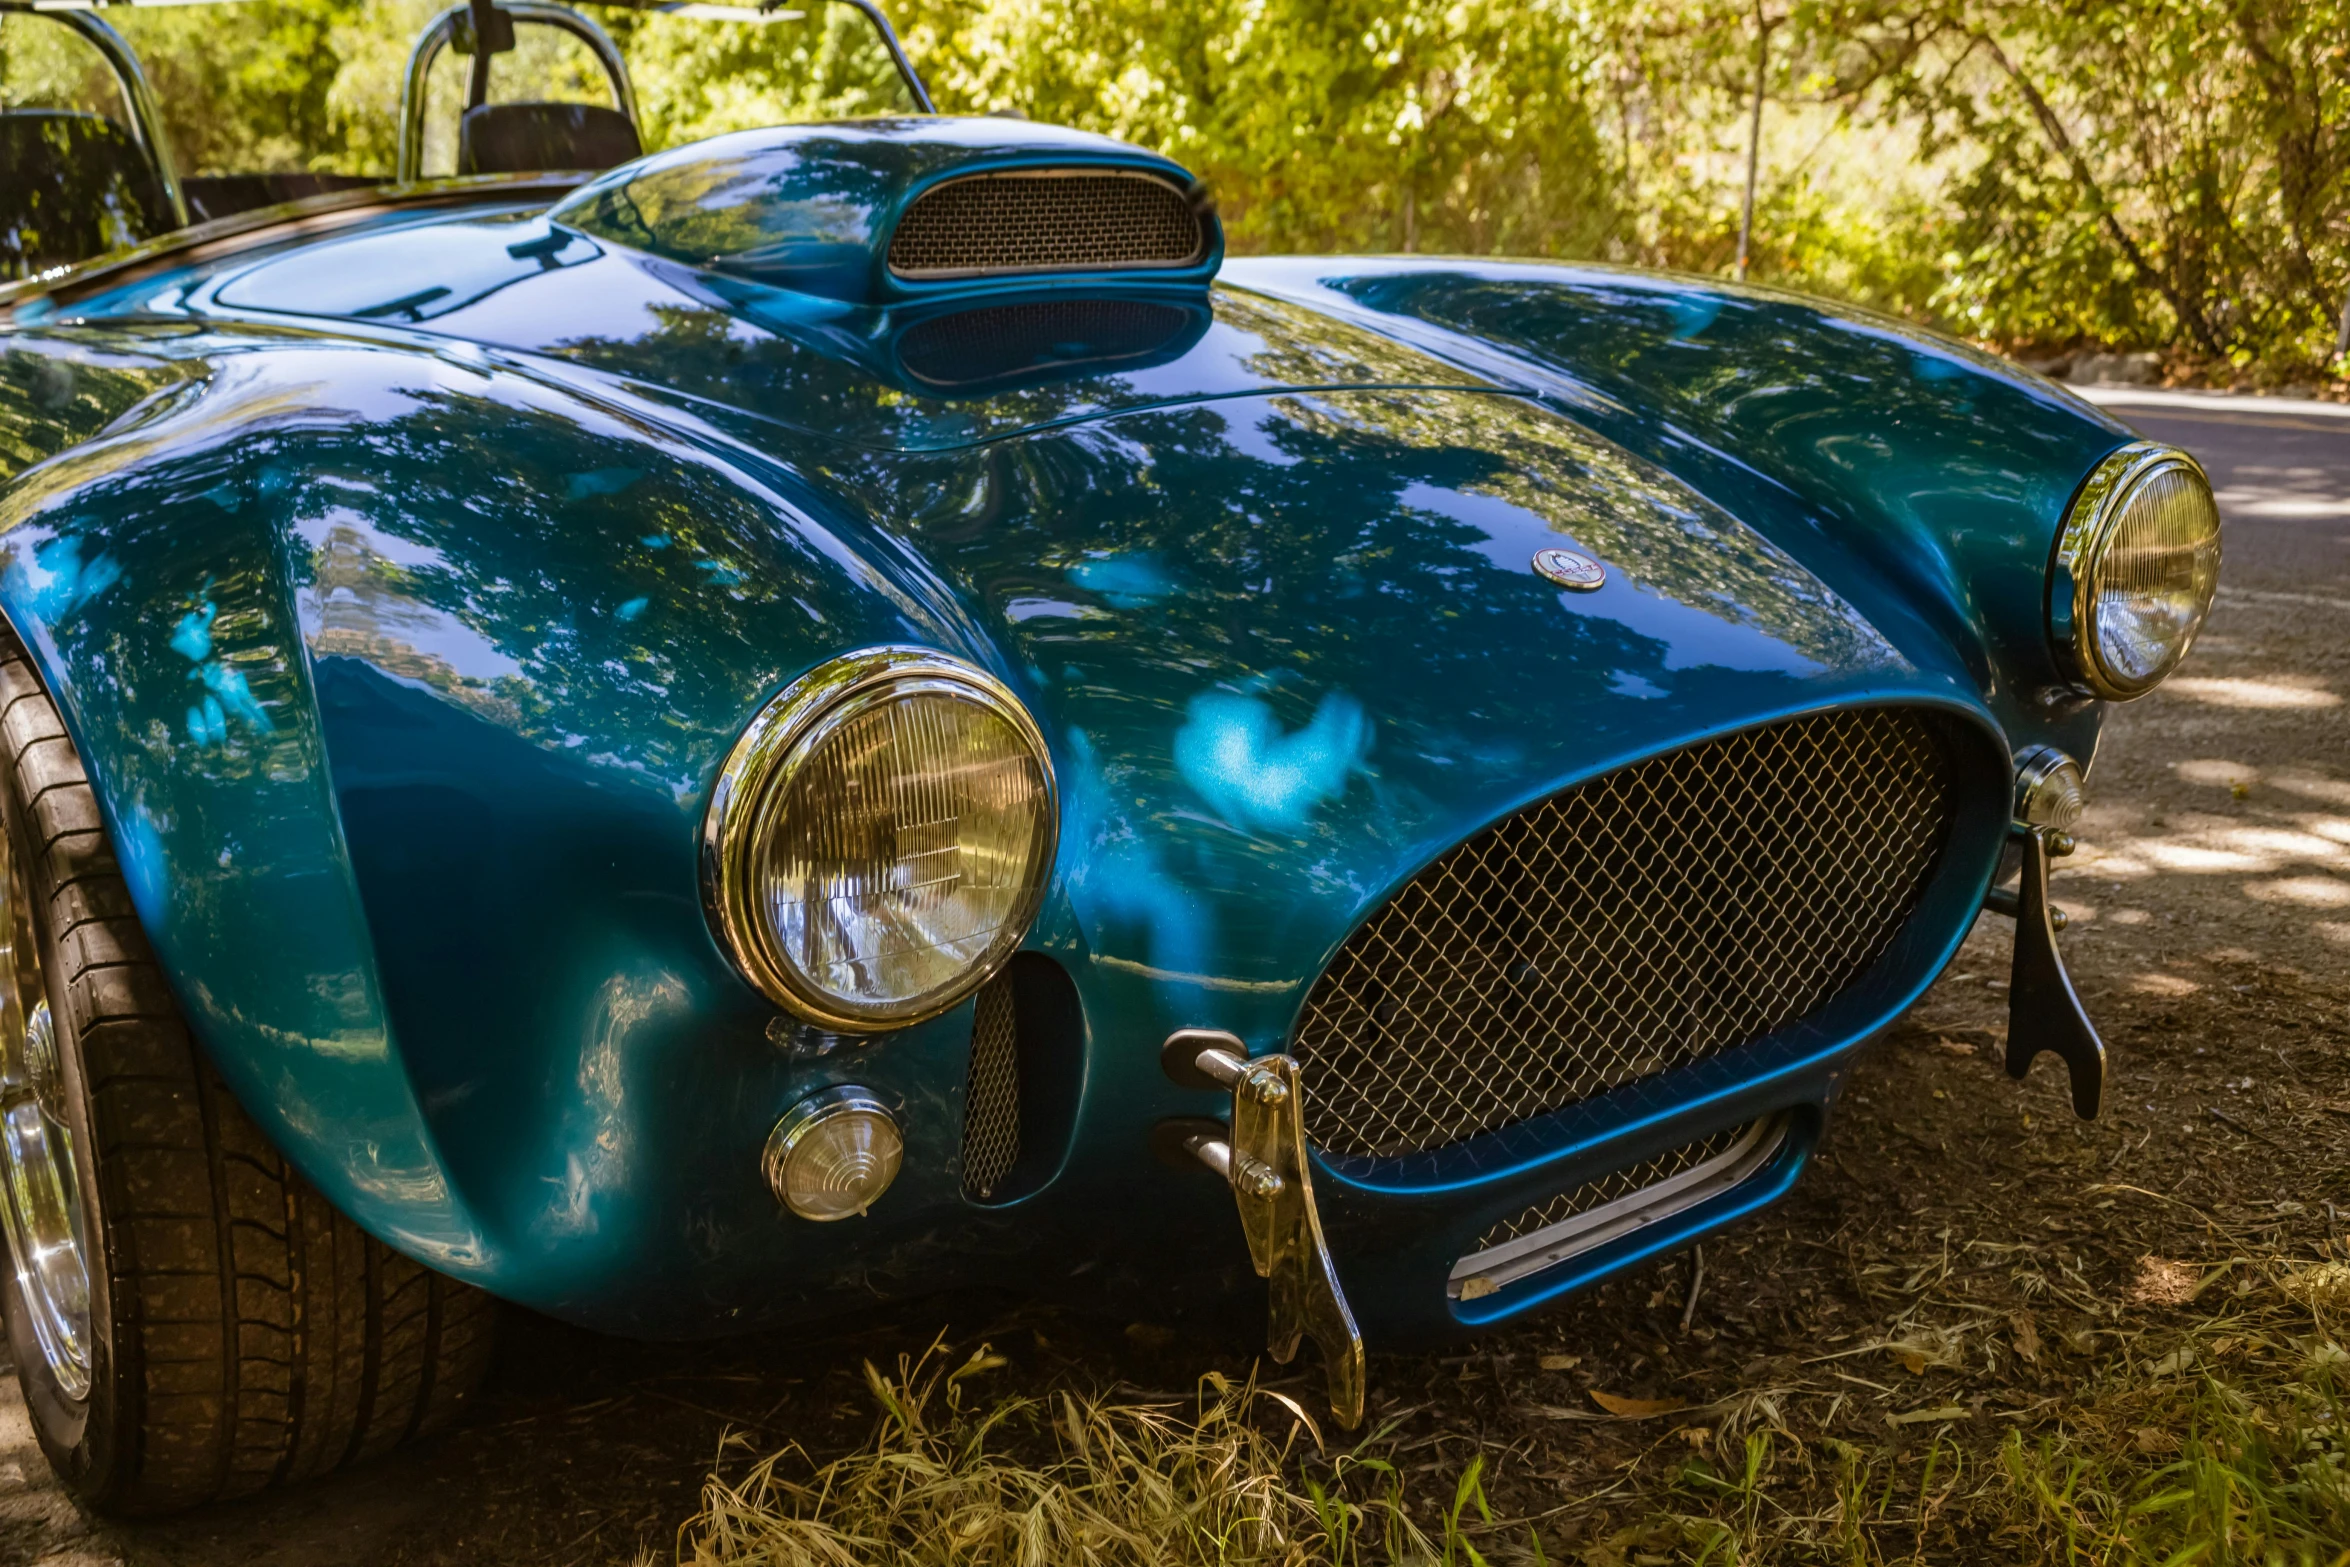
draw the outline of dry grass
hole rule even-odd
[[[1953,1406],[1935,1429],[1893,1430],[1880,1447],[1835,1438],[1749,1394],[1665,1433],[1606,1487],[1608,1516],[1640,1520],[1599,1535],[1577,1530],[1578,1500],[1533,1519],[1495,1521],[1485,1502],[1486,1456],[1473,1459],[1442,1498],[1410,1506],[1391,1428],[1332,1453],[1306,1410],[1281,1393],[1210,1374],[1191,1401],[1051,1394],[972,1397],[1002,1361],[984,1348],[955,1364],[939,1344],[887,1375],[865,1366],[879,1419],[862,1448],[820,1466],[795,1446],[706,1484],[703,1511],[682,1534],[678,1559],[695,1567],[1292,1567],[1571,1561],[1590,1567],[1750,1567],[1992,1561],[2126,1567],[2350,1567],[2350,1356],[2337,1343],[2350,1312],[2350,1267],[2336,1261],[2296,1267],[2239,1258],[2207,1277],[2232,1281],[2223,1307],[2192,1318],[2025,1421],[1987,1421]]]
[[[1687,1562],[1752,1567],[1789,1562],[1871,1567],[1900,1562],[1992,1560],[2108,1567],[2350,1567],[2350,1356],[2337,1343],[2350,1301],[2350,1265],[2264,1266],[2239,1259],[2206,1279],[2237,1275],[2245,1292],[2163,1340],[2162,1353],[2121,1357],[2102,1378],[2044,1412],[2036,1427],[1985,1440],[1982,1421],[1955,1407],[1922,1446],[1871,1449],[1830,1437],[1807,1441],[1785,1424],[1747,1431],[1730,1449],[1649,1470],[1659,1493],[1654,1516],[1578,1552],[1588,1567]]]
[[[702,1512],[684,1530],[678,1558],[694,1567],[1265,1567],[1376,1563],[1480,1567],[1487,1560],[1467,1539],[1466,1525],[1490,1525],[1476,1461],[1462,1474],[1433,1537],[1409,1516],[1397,1470],[1374,1452],[1384,1432],[1355,1449],[1326,1456],[1314,1419],[1288,1396],[1211,1373],[1188,1409],[1173,1401],[1090,1397],[1070,1391],[972,1401],[967,1384],[1006,1363],[983,1347],[956,1365],[936,1343],[920,1357],[902,1357],[895,1377],[864,1367],[879,1418],[865,1446],[818,1467],[796,1445],[758,1461],[738,1480],[710,1479]]]

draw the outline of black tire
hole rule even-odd
[[[39,1442],[63,1482],[91,1508],[135,1515],[177,1510],[324,1473],[450,1424],[478,1386],[492,1350],[495,1301],[387,1249],[334,1210],[267,1142],[197,1048],[138,920],[85,772],[53,705],[14,634],[0,628],[0,813],[22,876],[55,1029],[64,1123],[72,1133],[89,1279],[88,1393],[72,1398],[32,1335],[16,1269],[2,1269],[12,1356]]]

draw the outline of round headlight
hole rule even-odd
[[[2113,453],[2095,470],[2073,503],[2060,536],[2050,604],[2053,640],[2075,677],[2100,697],[2122,701],[2146,694],[2168,676],[2186,655],[2207,615],[2216,591],[2221,556],[2220,519],[2209,483],[2200,466],[2182,450],[2152,443],[2137,443]]]
[[[1051,872],[1058,831],[1054,781],[1041,733],[1013,694],[981,670],[922,649],[880,648],[852,654],[816,669],[770,702],[740,738],[715,787],[703,837],[705,894],[718,935],[746,976],[773,1000],[821,1028],[853,1033],[900,1027],[944,1012],[985,981],[1017,949],[1037,911]]]

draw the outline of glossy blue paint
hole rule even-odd
[[[1190,173],[1164,157],[1091,133],[989,118],[911,117],[739,132],[657,154],[601,177],[553,209],[558,226],[730,277],[745,278],[814,299],[875,304],[943,296],[1013,292],[1034,283],[996,279],[907,279],[885,265],[889,237],[909,204],[946,178],[1006,174],[1042,168],[1148,175],[1198,195]],[[1214,275],[1223,251],[1221,229],[1209,212],[1207,246],[1193,265],[1137,274],[1068,273],[1056,280],[1078,285],[1112,275],[1123,286],[1200,288]]]
[[[215,254],[48,305],[0,336],[0,599],[57,692],[180,998],[237,1094],[330,1197],[390,1243],[535,1307],[618,1331],[699,1334],[972,1279],[1251,1288],[1226,1193],[1151,1161],[1150,1126],[1215,1107],[1160,1075],[1156,1045],[1175,1026],[1219,1027],[1279,1049],[1314,976],[1351,929],[1420,866],[1501,814],[1637,758],[1776,717],[1863,702],[1937,711],[1965,792],[1944,865],[1917,917],[1872,976],[1810,1020],[1696,1067],[1416,1160],[1326,1160],[1317,1174],[1342,1275],[1375,1344],[1495,1321],[1751,1209],[1791,1181],[1808,1139],[1748,1186],[1663,1228],[1456,1311],[1443,1275],[1498,1215],[1719,1127],[1787,1108],[1816,1128],[1856,1051],[1916,997],[1972,922],[2004,836],[2009,751],[2042,740],[2088,755],[2099,714],[2058,689],[2043,640],[2042,581],[2064,501],[2124,432],[2059,392],[1922,335],[1762,292],[1588,269],[1432,262],[1231,262],[1216,287],[1090,278],[962,296],[896,296],[800,245],[811,204],[837,196],[866,258],[905,199],[954,171],[1149,156],[1003,122],[900,123],[727,137],[616,172],[554,216],[494,205]],[[702,918],[693,841],[713,776],[742,724],[780,687],[840,651],[885,642],[938,647],[996,672],[1037,714],[1064,789],[1060,864],[1029,948],[1067,969],[1084,1011],[1072,1139],[1059,1173],[1008,1205],[966,1203],[956,1173],[969,1010],[861,1044],[788,1025],[730,969]],[[866,1221],[813,1227],[780,1215],[755,1169],[765,1130],[802,1094],[860,1081],[902,1107],[906,1174]],[[663,170],[708,192],[632,238],[578,215]],[[1601,590],[1566,593],[1529,569],[1554,544],[1607,562]]]

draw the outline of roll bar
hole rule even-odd
[[[131,134],[153,169],[176,227],[185,228],[192,220],[155,99],[136,54],[124,38],[89,7],[0,3],[0,11],[47,16],[75,31],[98,50],[115,77],[129,113]]]
[[[402,84],[396,178],[403,185],[422,178],[427,78],[439,53],[472,25],[471,4],[461,0],[434,19],[420,35],[409,57]],[[607,76],[616,107],[634,125],[638,120],[636,103],[622,55],[608,34],[594,21],[569,7],[546,0],[497,0],[496,8],[516,20],[543,23],[573,34],[596,56]]]

